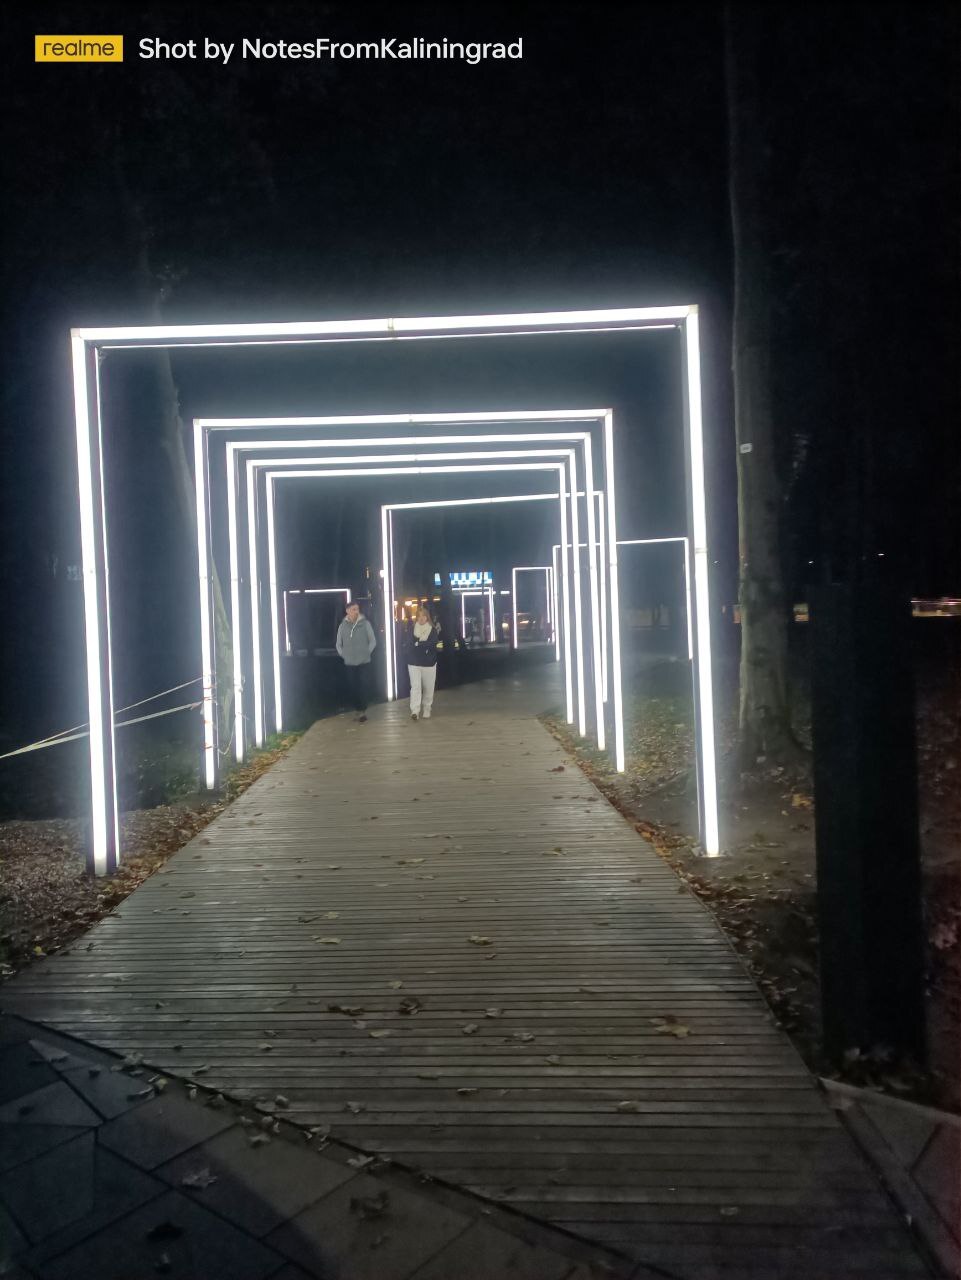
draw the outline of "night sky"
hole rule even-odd
[[[717,599],[735,598],[737,548],[730,351],[733,272],[728,208],[723,13],[717,4],[293,5],[187,6],[40,6],[7,21],[4,37],[13,83],[4,124],[6,244],[2,605],[18,628],[4,667],[3,731],[13,734],[65,724],[80,706],[79,587],[66,573],[79,559],[67,338],[70,325],[145,321],[160,291],[163,321],[291,319],[694,302],[703,306]],[[916,594],[957,594],[957,17],[952,5],[770,6],[762,80],[771,226],[776,227],[775,401],[782,452],[786,576],[796,597],[816,577],[856,575],[878,551]],[[348,412],[613,404],[624,423],[619,480],[623,537],[678,533],[684,505],[676,338],[667,334],[604,343],[527,339],[522,343],[421,343],[419,351],[355,348],[176,353],[172,364],[183,415]],[[170,489],[171,462],[158,443],[156,389],[140,357],[113,357],[106,429],[117,582],[123,583],[131,636],[155,631],[158,616],[173,617],[168,668],[193,664],[191,548]],[[524,61],[484,63],[157,63],[135,58],[138,38],[369,39],[392,35],[524,41]],[[291,576],[326,576],[367,552],[361,531],[332,564],[330,506],[299,493],[284,516]],[[34,32],[75,30],[124,32],[129,52],[124,66],[36,66],[31,58]],[[152,682],[158,655],[131,664],[128,694]],[[497,555],[497,531],[471,534]]]

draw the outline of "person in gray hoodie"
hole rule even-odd
[[[350,701],[357,711],[359,722],[366,722],[369,692],[369,676],[371,656],[376,647],[376,636],[370,622],[361,614],[359,606],[355,601],[347,606],[346,615],[339,625],[336,638],[336,651],[343,661]]]

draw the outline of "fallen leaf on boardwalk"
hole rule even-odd
[[[366,1030],[367,1026],[366,1021],[362,1020],[355,1020],[352,1025],[358,1030]]]
[[[389,1029],[379,1029],[368,1032],[370,1038],[379,1039],[389,1037],[393,1032]]]
[[[207,1073],[210,1069],[209,1064],[202,1064],[193,1070],[190,1074],[193,1076],[201,1075]]]
[[[181,1179],[181,1185],[188,1188],[201,1190],[213,1184],[218,1180],[216,1175],[212,1174],[209,1168],[205,1167],[194,1172],[186,1175]]]
[[[409,996],[401,1000],[398,1008],[398,1012],[403,1015],[412,1016],[419,1012],[423,1006],[421,1001],[415,997]]]
[[[456,1091],[459,1096],[473,1096],[478,1092],[478,1088],[468,1087],[459,1087]]]
[[[360,1017],[365,1011],[362,1006],[349,1006],[336,1003],[332,1004],[328,1004],[327,1009],[329,1012],[342,1014],[353,1018]]]
[[[724,1216],[735,1216],[739,1214],[739,1208],[735,1206],[725,1206],[720,1208],[719,1212]]]
[[[549,1055],[544,1059],[547,1063],[553,1066],[560,1065],[561,1061],[560,1057],[557,1055]]]
[[[475,1023],[464,1024],[461,1028],[462,1035],[471,1035],[476,1034],[479,1029],[479,1025]]]
[[[536,1038],[534,1034],[526,1031],[514,1032],[510,1038],[511,1040],[526,1043],[533,1042]]]
[[[344,1104],[344,1109],[354,1115],[358,1115],[365,1111],[365,1104],[355,1101],[349,1101]]]
[[[383,1189],[371,1197],[352,1197],[350,1201],[350,1212],[357,1214],[366,1220],[372,1220],[380,1218],[387,1214],[389,1207],[389,1193],[387,1189]]]
[[[677,1038],[686,1038],[690,1033],[690,1029],[686,1026],[679,1023],[674,1022],[658,1025],[656,1028],[656,1034],[669,1034]]]
[[[548,771],[555,773],[561,772],[565,771],[565,765],[559,765],[555,767]]]
[[[392,980],[388,983],[388,987],[394,990],[398,990],[403,988],[404,983],[399,980]]]
[[[436,1080],[440,1079],[440,1073],[434,1072],[423,1072],[417,1074],[417,1079],[428,1080]]]
[[[641,1104],[636,1101],[622,1101],[616,1105],[616,1112],[623,1114],[635,1114],[640,1112],[641,1108]]]
[[[321,918],[320,913],[312,915],[304,915],[298,916],[298,921],[304,923],[311,923]]]
[[[154,1090],[152,1086],[148,1086],[147,1088],[141,1090],[127,1095],[128,1100],[132,1101],[148,1099],[154,1097]]]
[[[341,864],[329,864],[327,869],[334,870],[341,869]]]
[[[347,1164],[351,1167],[358,1170],[364,1169],[375,1162],[376,1156],[370,1156],[358,1155],[347,1160]]]
[[[257,1148],[268,1144],[271,1141],[267,1134],[261,1132],[253,1134],[248,1137],[248,1145],[253,1148]]]
[[[338,945],[341,941],[341,937],[331,936],[321,936],[316,939],[321,945]]]
[[[261,1052],[271,1052],[273,1049],[273,1045],[265,1042],[266,1043],[260,1043],[258,1047]]]
[[[503,1009],[495,1007],[490,1007],[485,1009],[485,1014],[483,1015],[487,1018],[499,1018],[503,1013]]]
[[[472,944],[478,946],[487,946],[492,945],[492,938],[477,934],[473,934],[468,936],[468,941]]]
[[[791,799],[792,807],[797,808],[803,808],[808,809],[813,807],[813,798],[802,793],[793,793]]]
[[[336,911],[329,911],[324,913],[324,919],[334,919],[339,918],[340,912]]]
[[[422,864],[426,859],[422,857],[416,858],[403,858],[397,860],[398,865],[417,865]]]

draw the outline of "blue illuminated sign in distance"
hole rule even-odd
[[[488,571],[450,571],[449,576],[451,588],[465,588],[491,586],[493,582],[492,572]]]

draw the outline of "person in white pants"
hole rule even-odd
[[[412,721],[430,718],[435,690],[440,632],[427,610],[421,606],[406,633],[404,646],[410,679],[410,713]]]

